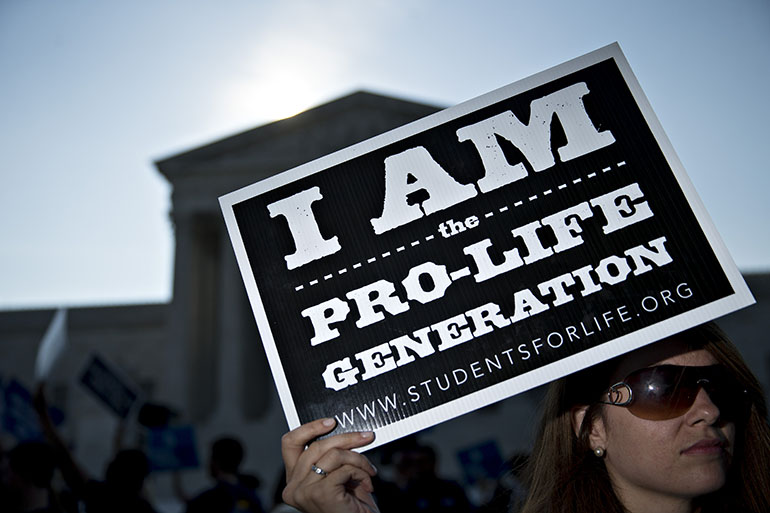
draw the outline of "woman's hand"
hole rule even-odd
[[[373,488],[371,478],[376,474],[376,470],[366,457],[351,450],[371,443],[375,437],[372,432],[346,433],[315,441],[305,448],[314,439],[331,431],[335,425],[334,419],[321,419],[303,425],[285,434],[282,439],[282,454],[286,469],[287,485],[283,492],[283,498],[285,502],[308,513],[366,513],[379,512],[372,496]],[[313,471],[314,467],[324,472]]]

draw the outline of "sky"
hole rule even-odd
[[[740,271],[770,271],[770,165],[765,157],[770,115],[770,3],[766,0],[647,0],[643,2],[604,1],[433,0],[221,1],[177,0],[126,2],[30,0],[1,0],[0,5],[0,310],[167,302],[171,297],[174,247],[169,185],[153,165],[156,161],[360,90],[448,107],[480,95],[613,42],[619,43]]]

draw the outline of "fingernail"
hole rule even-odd
[[[370,462],[370,464],[372,468],[376,475],[378,472],[378,470],[376,466]]]
[[[322,424],[326,427],[330,427],[334,425],[335,424],[335,420],[332,418],[325,418],[327,419],[323,419]]]
[[[361,437],[366,439],[371,438],[375,435],[374,434],[372,431],[363,431],[365,432],[360,432]]]

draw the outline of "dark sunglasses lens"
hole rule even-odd
[[[684,367],[668,366],[659,366],[640,370],[628,376],[627,381],[633,391],[634,397],[633,401],[629,407],[629,411],[636,416],[648,420],[665,420],[677,417],[685,413],[693,403],[698,391],[696,384],[684,379]]]
[[[725,369],[720,367],[715,367],[712,374],[701,379],[699,385],[702,386],[709,396],[710,400],[715,404],[720,411],[720,415],[724,420],[735,421],[741,421],[750,409],[750,403],[747,391],[740,385],[738,381],[731,377]]]
[[[634,399],[628,410],[636,416],[648,420],[665,420],[675,418],[687,412],[694,402],[701,388],[703,388],[720,411],[720,416],[726,420],[738,420],[747,410],[748,400],[743,390],[724,368],[718,366],[700,367],[684,367],[663,365],[640,370],[628,376],[627,381],[633,391]]]

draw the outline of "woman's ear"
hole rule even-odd
[[[593,419],[588,419],[591,424],[587,426],[590,446],[593,449],[600,448],[607,449],[607,438],[606,427],[600,414]],[[587,404],[580,406],[576,406],[571,409],[571,419],[573,431],[576,437],[580,438],[581,427],[584,421],[588,408]]]
[[[581,406],[576,406],[572,407],[571,412],[571,422],[574,433],[576,437],[580,438],[580,428],[584,419],[588,407],[586,404]]]

